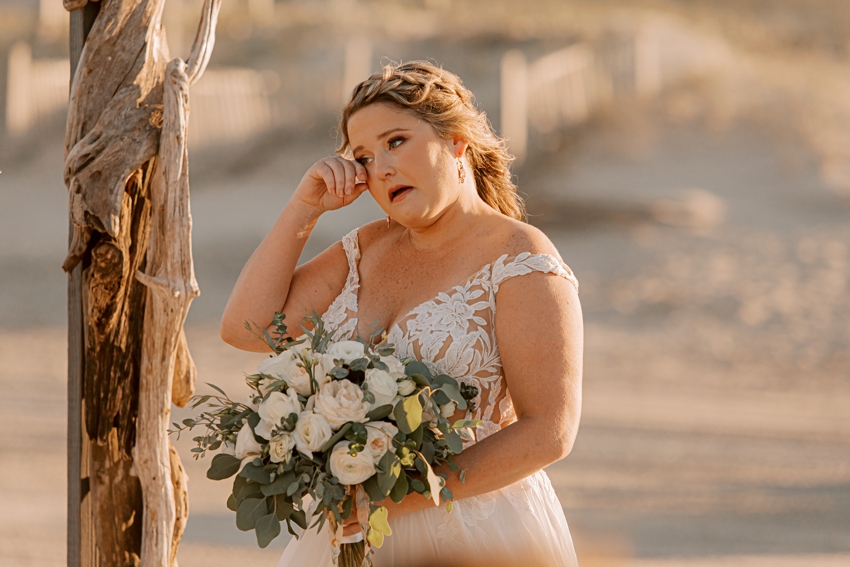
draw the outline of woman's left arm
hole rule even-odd
[[[464,483],[459,480],[459,472],[452,472],[445,468],[440,471],[449,474],[447,485],[456,499],[468,498],[505,487],[565,457],[571,451],[578,429],[581,407],[583,332],[582,314],[575,286],[564,277],[536,272],[504,281],[498,291],[495,328],[506,382],[519,420],[468,448],[454,459],[460,468],[466,471]],[[433,506],[433,502],[422,498],[405,498],[401,504],[394,504],[388,499],[381,503],[388,508],[390,518]]]

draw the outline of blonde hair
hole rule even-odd
[[[514,158],[508,152],[503,141],[493,130],[484,113],[475,107],[473,94],[465,87],[458,76],[426,61],[415,61],[403,64],[387,64],[381,73],[376,73],[355,87],[349,101],[343,110],[340,125],[342,140],[337,152],[342,155],[350,153],[348,122],[352,114],[368,105],[380,102],[387,102],[412,111],[431,125],[442,138],[458,135],[468,143],[466,155],[473,172],[478,195],[490,206],[513,219],[524,220],[525,206],[511,178],[509,167]]]

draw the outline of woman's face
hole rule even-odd
[[[463,190],[458,180],[457,157],[462,155],[467,145],[462,139],[443,139],[430,124],[410,111],[389,103],[375,103],[358,110],[349,118],[348,127],[349,139],[354,158],[366,167],[368,175],[367,181],[370,192],[379,205],[389,216],[406,227],[416,228],[428,226],[459,198]]]

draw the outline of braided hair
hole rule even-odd
[[[524,203],[511,179],[509,167],[514,158],[507,151],[504,141],[495,134],[483,111],[476,109],[473,95],[463,84],[458,76],[426,61],[415,61],[403,64],[389,64],[355,87],[343,111],[340,123],[342,142],[336,153],[343,155],[351,154],[347,122],[357,110],[378,102],[386,102],[411,111],[429,123],[442,138],[458,135],[468,143],[466,154],[473,173],[478,195],[490,206],[502,213],[517,220],[524,220],[525,212]]]

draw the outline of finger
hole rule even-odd
[[[356,173],[355,177],[356,179],[356,184],[365,184],[368,179],[368,172],[365,166],[359,162],[353,160],[352,164],[354,165]]]
[[[328,164],[323,162],[321,167],[317,168],[317,172],[324,182],[326,186],[328,192],[332,194],[335,186],[335,182],[334,173],[332,169]]]
[[[342,197],[344,193],[345,183],[345,171],[342,164],[337,159],[331,158],[325,162],[333,171],[335,181],[334,194],[340,197]]]
[[[356,182],[356,171],[353,162],[344,159],[340,159],[340,162],[343,166],[345,173],[345,192],[348,196],[353,193]]]

